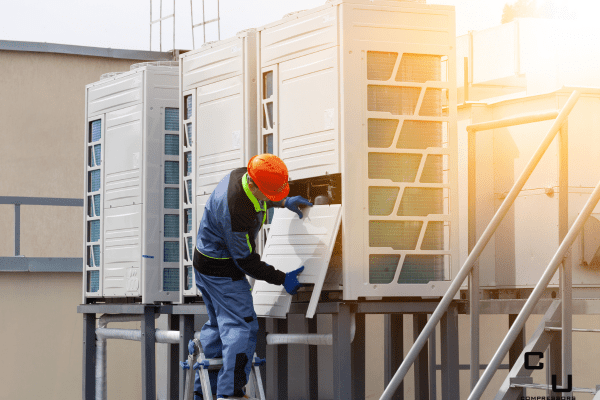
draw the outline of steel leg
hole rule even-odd
[[[350,312],[348,304],[340,304],[338,313],[332,315],[333,347],[333,380],[334,400],[347,400],[352,398],[352,381],[351,358],[350,325]]]
[[[168,362],[167,369],[167,392],[170,399],[179,399],[179,389],[178,385],[180,368],[179,363],[179,344],[168,344],[168,353],[167,358]],[[169,321],[169,329],[175,331],[179,330],[179,315],[174,314],[168,315]]]
[[[179,316],[179,329],[180,333],[179,356],[179,361],[183,361],[187,360],[188,356],[188,346],[189,340],[193,339],[194,331],[194,315],[183,314]],[[178,384],[179,399],[182,400],[184,399],[185,391],[185,383],[186,375],[184,371],[180,371],[179,376],[179,386]]]
[[[429,386],[428,347],[424,345],[415,362],[414,369],[415,400],[429,400]],[[427,322],[427,314],[413,314],[413,338],[416,340]]]
[[[288,400],[288,345],[267,346],[267,363],[266,367],[267,373],[266,377],[267,381],[267,399]],[[271,319],[272,328],[268,331],[275,333],[287,333],[287,319]]]
[[[85,400],[95,400],[95,371],[96,349],[96,337],[95,333],[96,323],[96,314],[83,314],[83,361],[82,398]]]
[[[526,344],[525,329],[524,327],[517,337],[515,341],[511,347],[509,351],[509,369],[511,370],[521,355]],[[511,326],[512,326],[518,315],[516,314],[509,314],[509,330]],[[526,389],[521,387],[521,392],[518,398],[525,396]]]
[[[386,314],[384,317],[384,385],[387,387],[392,377],[401,364],[403,360],[404,351],[403,346],[403,314]],[[404,400],[404,383],[401,382],[391,400]]]
[[[365,343],[365,314],[356,314],[355,317],[356,330],[354,339],[351,346],[352,392],[352,399],[357,400],[365,400]]]
[[[155,376],[156,372],[155,363],[155,320],[154,318],[155,310],[153,306],[148,306],[144,308],[144,314],[141,326],[141,340],[142,382],[142,400],[156,400],[156,387]]]
[[[309,398],[312,400],[318,400],[318,391],[319,393],[318,384],[318,353],[316,345],[309,345]],[[308,319],[308,333],[318,333],[317,328],[317,316],[315,315],[312,319]]]
[[[455,305],[450,305],[447,311],[442,317],[440,321],[441,327],[441,354],[442,376],[442,400],[455,400],[460,398],[459,382],[458,331],[458,317],[457,310]]]

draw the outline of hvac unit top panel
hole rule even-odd
[[[142,70],[133,72],[120,75],[111,80],[88,86],[88,117],[106,112],[116,108],[123,108],[141,102],[143,98],[143,73]]]
[[[262,257],[265,262],[284,272],[290,272],[302,266],[306,267],[298,277],[300,283],[315,284],[307,313],[307,318],[313,318],[326,274],[341,220],[341,205],[317,205],[303,210],[304,217],[300,220],[296,214],[286,209],[275,209],[274,215],[269,234]],[[282,286],[273,285],[263,281],[256,281],[253,290],[253,298],[255,310],[259,317],[285,318],[289,310],[291,302],[291,297]]]
[[[283,20],[280,24],[268,26],[261,31],[261,66],[264,67],[320,50],[336,46],[338,42],[337,16],[337,7],[327,7],[314,10],[310,13],[301,13],[298,18],[291,18]]]
[[[454,35],[454,8],[449,6],[434,6],[404,2],[397,2],[384,8],[373,3],[361,4],[343,4],[343,11],[339,12],[344,16],[343,22],[344,44],[351,40],[367,44],[373,51],[379,47],[389,49],[390,44],[395,43],[412,44],[414,48],[403,48],[405,52],[421,53],[426,50],[429,54],[439,54],[437,47],[447,48],[449,43],[455,41]],[[428,49],[422,47],[424,45],[431,45]]]
[[[255,36],[255,32],[248,32],[248,36],[238,37],[212,44],[192,52],[187,53],[182,56],[182,92],[187,90],[221,80],[237,76],[242,74],[244,69],[244,52],[246,40],[254,40]]]

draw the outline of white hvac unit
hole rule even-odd
[[[559,162],[559,134],[544,155],[516,199],[512,207],[479,258],[480,288],[485,289],[525,289],[535,287],[560,244],[559,227]],[[479,237],[543,140],[554,120],[550,120],[477,132],[476,161],[477,237]],[[582,93],[565,124],[568,144],[568,226],[573,224],[600,178],[600,167],[597,155],[600,144],[600,131],[597,117],[600,113],[600,89],[576,88]],[[563,107],[574,88],[564,88],[554,92],[500,101],[469,103],[459,108],[460,126],[518,116],[557,110]],[[590,298],[600,296],[600,205],[585,224],[583,231],[575,241],[570,252],[574,296]],[[461,195],[466,196],[461,203],[463,215],[467,215],[466,186],[466,161],[461,168]],[[461,258],[466,258],[466,232],[461,232]],[[551,281],[549,287],[558,289],[559,277],[558,271]],[[460,145],[462,155],[467,153],[466,132]]]
[[[256,31],[248,30],[239,33],[231,39],[205,44],[200,49],[182,54],[180,61],[180,106],[183,111],[181,117],[181,154],[183,189],[181,220],[181,234],[184,244],[184,250],[181,256],[182,269],[185,273],[183,296],[194,297],[198,295],[193,272],[193,256],[198,227],[208,198],[216,186],[225,175],[234,169],[247,166],[249,159],[257,153],[256,139],[257,135],[255,117],[257,113],[256,52]]]
[[[85,217],[83,303],[112,298],[134,298],[144,303],[163,302],[180,302],[180,264],[179,205],[180,201],[178,73],[177,62],[158,62],[132,65],[130,72],[106,74],[97,82],[86,86],[85,175]]]
[[[285,209],[275,211],[263,256],[277,268],[288,271],[305,264],[307,270],[299,276],[301,282],[313,285],[311,313],[322,288],[343,290],[343,299],[395,297],[438,297],[444,294],[458,270],[458,242],[455,31],[454,8],[417,2],[381,0],[336,0],[318,8],[293,14],[259,29],[259,88],[260,152],[272,152],[284,160],[292,178],[290,195],[301,195],[325,204],[313,207],[301,221]],[[253,290],[255,309],[262,316],[284,317],[289,307],[289,298],[280,287],[257,281]]]

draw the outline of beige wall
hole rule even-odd
[[[140,61],[48,53],[39,53],[0,51],[0,196],[62,197],[80,199],[84,197],[83,179],[84,155],[85,85],[97,81],[102,73],[129,70],[130,65]],[[82,257],[83,209],[79,207],[55,207],[21,206],[21,254],[26,256],[47,257]],[[0,241],[0,256],[10,256],[14,254],[14,207],[3,204],[0,208],[0,232],[4,232]]]
[[[0,273],[0,315],[2,319],[0,326],[0,400],[35,399],[60,400],[81,399],[82,377],[82,316],[75,310],[81,299],[80,273]],[[108,399],[141,399],[141,356],[139,342],[119,341],[109,341],[107,354],[108,360]],[[127,323],[113,326],[133,329],[141,327],[139,323]]]
[[[17,196],[83,198],[83,148],[85,85],[97,81],[102,73],[129,70],[130,65],[140,61],[57,54],[0,51],[0,196]],[[31,399],[81,399],[82,355],[82,317],[75,309],[81,302],[81,273],[22,273],[0,272],[0,400]],[[82,257],[83,209],[78,207],[21,206],[21,254],[36,257]],[[140,357],[139,342],[112,341],[108,348],[108,398],[141,398]],[[0,257],[14,255],[14,205],[0,205]]]

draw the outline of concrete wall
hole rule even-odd
[[[84,87],[97,80],[103,72],[128,71],[130,65],[140,61],[47,53],[0,51],[0,196],[17,196],[83,198]],[[0,356],[0,400],[26,399],[81,399],[82,337],[82,316],[75,311],[81,301],[81,273],[22,273],[0,272]],[[34,257],[82,257],[83,209],[78,207],[21,206],[21,254]],[[108,348],[108,398],[141,398],[141,376],[139,343],[111,341]],[[14,205],[0,205],[0,256],[14,256]],[[121,324],[134,328],[140,323]]]

